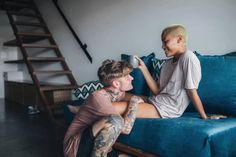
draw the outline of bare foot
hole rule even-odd
[[[67,105],[68,108],[70,112],[75,113],[73,114],[77,114],[79,111],[80,107],[79,106]]]

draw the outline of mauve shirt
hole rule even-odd
[[[64,153],[65,157],[76,157],[76,156],[78,149],[81,136],[83,132],[87,127],[92,125],[99,120],[106,116],[113,115],[111,114],[119,115],[115,109],[112,105],[112,101],[110,95],[103,89],[94,92],[89,95],[89,96],[81,107],[78,114],[75,117],[73,121],[69,127],[64,138],[64,144],[63,142],[64,148]],[[125,93],[124,93],[115,101],[120,101],[125,98]]]

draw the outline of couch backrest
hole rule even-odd
[[[201,62],[202,74],[202,78],[199,87],[198,91],[207,113],[212,113],[236,116],[236,51],[225,55],[219,56],[209,56],[201,55],[196,52],[194,52],[197,56]],[[149,89],[141,72],[136,69],[132,74],[134,78],[133,83],[134,88],[132,92],[139,95],[144,95],[144,94],[148,96],[149,92]],[[145,58],[149,58],[144,63],[149,66],[152,64],[153,68],[149,69],[156,80],[159,77],[160,71],[163,64],[164,60],[156,58],[151,54]],[[196,111],[191,104],[190,104],[186,111],[189,112]],[[123,54],[121,59],[128,60],[129,55],[125,55]]]
[[[206,56],[198,55],[198,57],[201,63],[202,73],[202,78],[199,87],[198,91],[207,113],[215,113],[227,115],[231,115],[236,116],[236,56]],[[192,110],[188,108],[187,111],[188,111]]]

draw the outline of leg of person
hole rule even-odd
[[[95,136],[94,145],[92,152],[92,157],[106,157],[108,152],[111,150],[112,146],[113,145],[120,134],[124,124],[123,119],[118,115],[110,115],[112,116],[104,117],[104,118],[93,125],[93,135]]]
[[[97,135],[99,132],[100,131],[105,127],[107,119],[109,119],[110,118],[106,118],[99,121],[92,126],[90,126],[84,130],[81,137],[79,146],[78,151],[76,157],[91,157],[91,151],[93,150],[95,142],[95,134]],[[131,157],[131,156],[124,154],[114,150],[110,151],[108,155],[108,157]],[[111,148],[109,149],[111,150]]]
[[[90,126],[84,130],[81,137],[80,142],[77,153],[76,157],[90,157],[91,155],[91,150],[93,149],[94,143],[94,139],[95,139],[93,135],[92,128],[92,126]]]
[[[145,103],[140,103],[138,106],[137,112],[136,113],[136,117],[139,118],[159,118],[161,117],[157,109],[153,104]],[[118,113],[121,113],[119,114],[123,115],[127,109],[129,102],[113,102],[112,105],[114,106]]]
[[[79,112],[80,106],[67,105],[68,108],[70,112],[75,113],[73,114],[77,114]]]

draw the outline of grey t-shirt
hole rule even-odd
[[[187,107],[190,102],[190,100],[187,94],[186,89],[197,89],[200,81],[201,79],[201,69],[200,62],[196,56],[192,51],[186,51],[186,52],[182,54],[178,60],[174,62],[173,58],[167,60],[164,64],[162,68],[160,77],[158,81],[158,82],[160,86],[160,92],[155,96],[150,96],[149,100],[158,110],[162,118],[173,118],[181,116]]]

